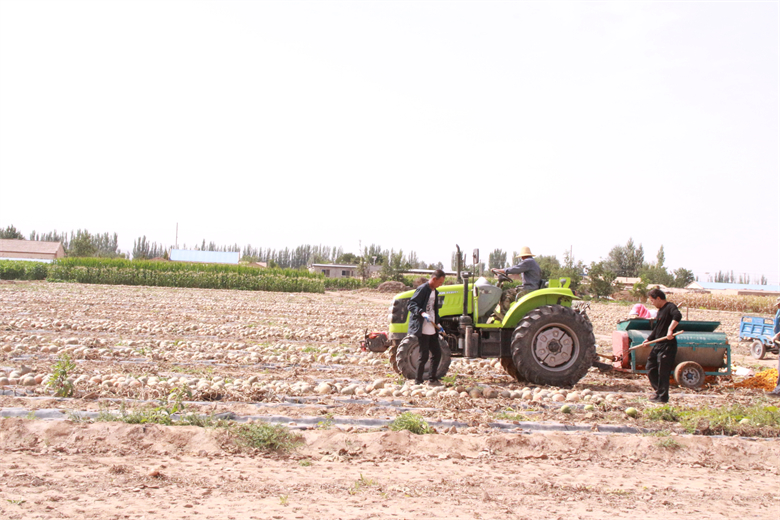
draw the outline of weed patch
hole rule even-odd
[[[293,433],[286,427],[282,425],[262,424],[244,424],[233,427],[231,431],[237,438],[239,444],[246,447],[264,451],[286,452],[292,450],[302,443],[303,439],[298,435]]]
[[[646,417],[652,421],[677,422],[688,433],[695,433],[707,435],[758,435],[774,437],[780,436],[780,410],[777,406],[760,403],[748,406],[739,403],[713,408],[705,407],[692,409],[673,407],[668,405],[650,409],[645,411]]]
[[[434,433],[434,430],[428,424],[423,417],[420,416],[411,412],[404,412],[389,424],[389,428],[393,431],[407,430],[415,434],[427,434]]]

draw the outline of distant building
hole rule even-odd
[[[634,284],[641,282],[641,277],[622,277],[618,276],[613,283],[622,284],[623,288],[628,290],[633,289]]]
[[[739,284],[735,283],[709,282],[703,282],[695,281],[685,287],[689,290],[694,290],[698,292],[703,292],[732,295],[780,296],[780,285]]]
[[[65,254],[64,248],[60,242],[35,241],[30,240],[8,239],[0,239],[0,259],[21,260],[36,261],[49,263],[59,258],[63,258]]]
[[[435,270],[431,269],[409,269],[404,271],[403,269],[402,274],[422,275],[427,275],[429,276],[433,274]],[[456,276],[458,272],[454,271],[443,270],[446,276]]]
[[[355,277],[357,272],[357,265],[325,264],[312,264],[309,268],[309,272],[323,274],[327,277],[332,278],[342,278]]]
[[[170,249],[170,261],[199,263],[233,264],[238,265],[240,256],[239,252],[200,251],[196,250],[186,250]]]

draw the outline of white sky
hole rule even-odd
[[[484,259],[496,247],[510,252],[528,244],[535,254],[561,254],[571,246],[576,257],[590,263],[633,236],[651,261],[663,243],[669,268],[688,267],[706,281],[704,273],[725,270],[767,276],[772,284],[780,284],[779,2],[409,2],[133,1],[0,1],[0,6],[0,227],[13,224],[24,233],[85,228],[94,233],[118,232],[122,250],[130,250],[137,236],[172,245],[179,223],[179,245],[209,242],[279,248],[319,243],[358,253],[358,242],[415,252],[424,261],[448,264],[456,243],[466,250],[480,248]]]

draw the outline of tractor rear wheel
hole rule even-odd
[[[525,380],[534,384],[558,386],[572,386],[584,377],[596,357],[596,344],[592,326],[589,320],[570,308],[557,305],[547,305],[532,310],[521,320],[514,333],[511,345],[514,364],[519,376]]]
[[[500,357],[500,362],[506,373],[516,380],[520,382],[524,381],[520,376],[517,370],[512,357],[510,356]]]
[[[395,358],[399,373],[407,379],[414,380],[417,376],[417,371],[419,360],[419,349],[418,338],[412,334],[403,338],[397,348]],[[439,337],[439,342],[442,353],[437,371],[436,378],[440,379],[447,374],[451,361],[451,354],[447,341]],[[424,380],[430,380],[430,366],[431,360],[429,356],[423,376]]]

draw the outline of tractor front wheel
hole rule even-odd
[[[564,387],[576,384],[587,372],[596,357],[596,344],[591,323],[584,316],[570,308],[557,305],[547,305],[531,310],[521,321],[515,330],[511,345],[515,367],[520,377],[534,384]]]
[[[407,379],[414,380],[417,376],[417,371],[420,353],[419,349],[418,338],[413,335],[409,335],[402,340],[398,346],[395,354],[395,358],[399,373]],[[451,355],[448,344],[444,339],[439,338],[439,342],[442,353],[435,378],[440,379],[447,374],[451,361]],[[425,380],[430,380],[431,360],[429,356],[423,376]]]
[[[390,359],[390,363],[392,368],[396,373],[401,374],[397,364],[397,340],[394,340],[389,350]]]

